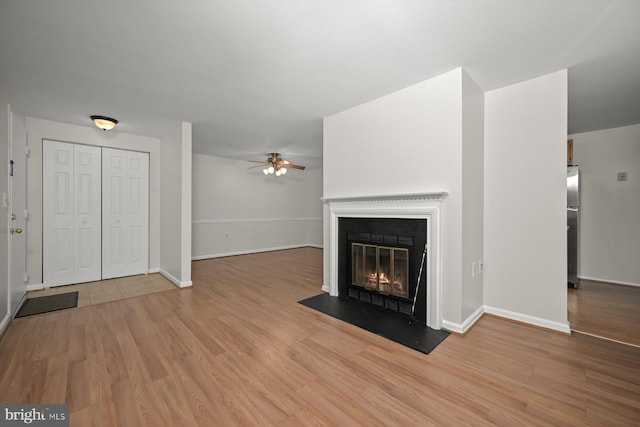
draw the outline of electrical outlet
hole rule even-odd
[[[478,270],[479,274],[482,274],[484,271],[484,264],[482,260],[481,259],[478,263]]]

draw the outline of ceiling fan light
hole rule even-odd
[[[283,167],[283,168],[280,169],[282,175],[286,174],[287,170],[287,169]]]
[[[282,174],[281,169],[280,171],[279,169],[275,171],[275,175],[278,176],[280,176]]]
[[[268,169],[269,174],[273,174],[275,171],[274,167],[272,166],[271,165]]]
[[[263,173],[266,175],[270,174],[269,173],[269,172],[267,168],[265,168],[264,170],[263,168]]]
[[[117,124],[118,120],[109,117],[96,115],[95,115],[90,116],[90,117],[96,126],[101,129],[105,131],[113,129]]]

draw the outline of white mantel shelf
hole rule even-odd
[[[406,193],[398,194],[378,195],[356,196],[346,196],[322,198],[322,201],[326,203],[341,202],[364,202],[395,201],[423,200],[442,201],[447,197],[448,193],[446,192],[428,192],[426,193]]]

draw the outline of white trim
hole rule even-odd
[[[460,324],[448,321],[443,319],[442,322],[442,327],[452,332],[463,334],[467,332],[482,316],[484,313],[484,306],[480,306],[466,319]]]
[[[38,283],[40,284],[27,284],[26,287],[26,292],[39,290],[45,289],[45,287],[43,283]]]
[[[329,283],[323,285],[322,290],[327,292],[333,297],[338,297],[338,247],[339,241],[338,226],[339,218],[343,217],[362,218],[393,218],[424,219],[428,221],[426,241],[428,250],[426,262],[427,270],[426,282],[427,314],[427,325],[435,329],[441,329],[442,325],[443,288],[443,274],[441,224],[441,204],[448,194],[445,192],[431,192],[393,195],[324,198],[323,201],[329,205],[329,256]]]
[[[149,268],[148,271],[149,274],[155,273],[159,273],[160,272],[160,268],[158,267],[154,267],[156,268]]]
[[[191,287],[192,285],[192,281],[185,281],[183,282],[179,280],[169,273],[163,269],[160,269],[159,272],[161,274],[175,285],[180,288]]]
[[[321,221],[323,218],[315,217],[300,217],[296,218],[239,218],[217,219],[210,219],[192,220],[192,224],[218,224],[241,223],[271,222],[296,222],[317,221]]]
[[[446,192],[428,192],[426,193],[409,193],[399,194],[377,195],[351,196],[343,196],[322,198],[323,202],[327,203],[338,202],[375,202],[383,200],[386,201],[414,201],[425,200],[442,201],[447,197],[448,193]]]
[[[12,313],[10,313],[10,317],[13,319],[19,310],[22,306],[25,301],[27,296],[25,292],[21,298],[21,299],[14,309]]]
[[[584,279],[585,280],[590,280],[594,281],[610,283],[613,284],[631,286],[640,287],[640,283],[635,283],[620,281],[616,281],[608,279],[597,278],[582,276],[578,276],[579,281],[580,280]]]
[[[10,313],[7,313],[2,321],[1,323],[0,321],[0,337],[3,335],[11,319]]]
[[[519,313],[484,305],[484,312],[490,314],[520,322],[554,330],[568,334],[572,333],[568,322],[563,323],[528,315],[526,314]]]
[[[192,260],[200,260],[216,258],[232,256],[258,253],[275,251],[307,247],[317,247],[322,248],[322,246],[316,246],[309,244],[301,244],[299,245],[292,245],[275,247],[251,249],[238,251],[229,252],[203,255],[192,256]]]

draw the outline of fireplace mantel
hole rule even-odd
[[[430,192],[426,193],[408,193],[402,194],[380,195],[350,196],[322,198],[323,202],[328,203],[364,202],[375,203],[384,202],[382,201],[392,202],[396,201],[398,202],[419,201],[424,200],[443,201],[449,193],[446,192]]]
[[[340,217],[367,218],[405,218],[424,219],[428,221],[426,241],[428,249],[426,262],[427,268],[427,325],[435,329],[442,329],[442,293],[441,206],[447,195],[446,191],[436,192],[399,194],[389,195],[370,195],[323,198],[323,202],[328,205],[329,211],[329,283],[324,283],[323,290],[334,297],[338,297],[338,267],[339,263],[338,254],[338,221]]]

